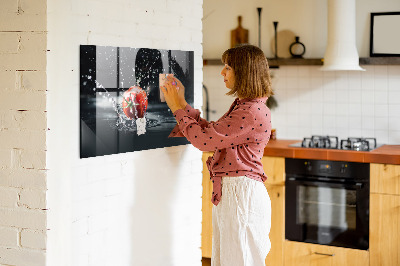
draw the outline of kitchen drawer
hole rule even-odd
[[[267,179],[265,183],[265,184],[278,185],[284,185],[285,183],[285,158],[283,157],[279,157],[263,156],[262,160],[260,161],[262,162],[264,171],[268,178]]]
[[[400,165],[382,164],[376,164],[370,163],[370,189],[371,193],[378,193],[385,194],[400,195]]]
[[[284,266],[319,266],[321,265],[326,266],[364,266],[369,265],[369,253],[368,251],[345,248],[321,245],[289,241],[285,240],[285,249],[284,253],[285,261]]]

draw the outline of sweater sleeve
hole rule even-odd
[[[209,123],[208,121],[200,117],[200,111],[197,109],[195,109],[188,104],[187,104],[184,110],[185,114],[190,117],[192,118],[199,123],[200,126],[204,127],[208,125]],[[170,134],[169,137],[184,137],[184,136],[180,130],[178,123],[173,129]]]
[[[221,149],[231,147],[249,142],[249,131],[254,130],[257,121],[255,119],[253,114],[249,110],[239,109],[234,110],[228,115],[222,118],[217,122],[211,122],[206,125],[203,125],[190,116],[183,110],[179,108],[174,114],[178,122],[179,130],[192,144],[194,146],[202,151],[208,151],[216,149]]]

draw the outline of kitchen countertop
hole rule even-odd
[[[270,140],[264,151],[264,156],[270,156],[292,158],[326,160],[372,163],[400,164],[400,145],[383,145],[371,151],[361,151],[343,150],[329,149],[311,148],[291,147],[288,145],[302,141],[300,140]]]

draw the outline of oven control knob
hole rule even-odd
[[[311,171],[312,169],[311,162],[305,162],[305,167],[307,171]]]
[[[344,174],[345,173],[347,168],[347,164],[342,164],[340,171],[341,174]]]

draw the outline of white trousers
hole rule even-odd
[[[212,217],[213,228],[212,247],[212,257],[211,262],[212,266],[261,266],[265,265],[265,259],[271,247],[269,236],[271,221],[271,202],[267,191],[263,183],[244,176],[238,177],[222,177],[222,195],[221,200],[217,206],[213,206]]]

